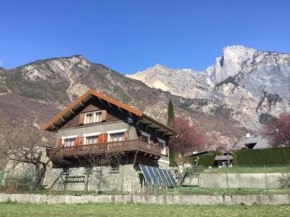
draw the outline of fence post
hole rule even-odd
[[[59,190],[60,182],[61,176],[63,171],[61,170],[58,177],[57,188],[57,193]]]
[[[130,195],[132,195],[132,180],[130,180]]]
[[[229,193],[229,189],[228,176],[228,168],[226,166],[226,179],[227,189],[227,193]]]
[[[267,177],[265,164],[264,166],[264,171],[265,177],[266,187],[267,193],[269,193],[269,189]]]
[[[2,180],[5,174],[5,170],[3,169],[0,176],[0,188],[2,185]]]
[[[29,178],[29,183],[27,189],[27,193],[30,193],[32,183],[33,177],[33,171],[31,170],[29,170],[29,173],[28,173],[30,177]]]
[[[121,185],[120,190],[122,196],[123,194],[123,183],[124,179],[123,181],[124,177],[123,170],[123,164],[122,167],[122,172],[121,176],[122,174],[121,179]]]
[[[93,168],[91,168],[90,173],[90,191],[93,191],[92,187],[93,183]]]
[[[193,172],[191,167],[190,174],[190,194],[192,194],[192,176]]]
[[[142,183],[143,183],[142,189],[143,193],[143,197],[145,194],[145,177]]]

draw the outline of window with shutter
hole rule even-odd
[[[106,121],[107,115],[107,111],[106,110],[102,110],[102,121]]]
[[[74,146],[75,144],[75,138],[66,138],[68,139],[64,139],[64,146],[67,147]]]
[[[129,140],[129,131],[125,131],[127,132],[124,132],[124,140]]]
[[[84,114],[84,123],[87,124],[96,123],[101,122],[106,120],[106,111],[104,110],[100,111],[99,111],[87,113]]]
[[[80,125],[84,124],[84,120],[85,114],[81,113],[80,115],[79,122]]]
[[[62,139],[59,139],[58,142],[58,146],[59,148],[62,144]]]

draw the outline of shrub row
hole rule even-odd
[[[234,165],[237,166],[247,166],[251,165],[255,166],[268,165],[290,165],[290,149],[288,148],[270,148],[268,149],[254,149],[244,150],[234,151],[233,155],[234,161]]]

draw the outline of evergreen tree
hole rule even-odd
[[[167,124],[168,126],[173,119],[174,121],[174,112],[173,105],[171,99],[170,100],[168,104],[168,117]]]

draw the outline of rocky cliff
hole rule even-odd
[[[171,94],[193,99],[207,99],[209,107],[222,106],[232,111],[230,114],[232,118],[238,121],[240,125],[255,131],[259,129],[261,124],[276,117],[281,113],[290,111],[290,54],[285,54],[274,52],[265,52],[239,46],[233,46],[224,48],[222,57],[217,57],[214,65],[209,67],[204,72],[199,72],[189,69],[170,69],[163,66],[157,65],[144,71],[140,71],[133,75],[126,75],[126,76],[143,82],[149,86],[170,92]]]
[[[118,73],[103,65],[90,62],[80,55],[70,57],[56,58],[36,61],[10,70],[0,68],[0,114],[1,118],[0,135],[5,136],[2,129],[8,129],[17,126],[32,126],[39,129],[72,101],[91,88],[126,103],[134,101],[136,107],[142,110],[149,115],[154,117],[161,122],[166,123],[167,109],[168,99],[172,99],[175,109],[176,115],[185,115],[195,123],[200,125],[205,131],[218,130],[223,134],[241,136],[249,131],[238,122],[232,118],[234,110],[215,103],[213,98],[209,99],[201,92],[199,97],[185,97],[173,95],[170,92],[150,87],[139,81],[128,78]],[[209,78],[195,74],[198,78],[207,80]],[[183,70],[185,74],[192,74],[188,70]],[[45,135],[47,138],[53,134],[50,133]],[[195,81],[198,86],[197,79],[191,79]],[[184,90],[188,88],[185,83]],[[179,85],[183,85],[181,81]]]

